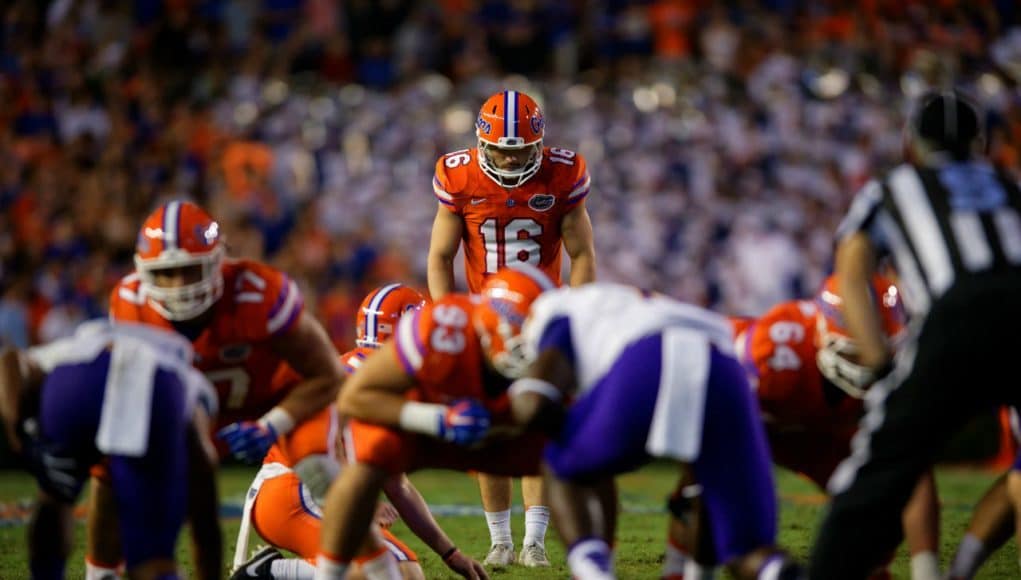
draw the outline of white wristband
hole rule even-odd
[[[563,396],[561,391],[553,384],[542,379],[525,377],[514,381],[509,388],[509,395],[513,397],[520,394],[531,392],[541,395],[553,402],[558,402],[562,401]]]
[[[405,431],[420,433],[436,437],[439,433],[439,427],[441,419],[447,411],[446,405],[408,401],[403,404],[400,412],[399,425]]]
[[[295,427],[295,422],[292,416],[285,410],[279,406],[275,406],[258,420],[260,424],[271,427],[278,437],[290,432]]]

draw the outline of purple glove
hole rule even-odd
[[[262,460],[270,448],[276,441],[277,435],[272,426],[267,423],[248,421],[242,421],[233,423],[219,430],[217,436],[227,444],[233,456],[242,461],[253,464]]]
[[[439,438],[449,442],[464,446],[470,446],[478,442],[487,434],[491,424],[490,413],[482,404],[473,399],[460,399],[449,405],[445,414],[440,417],[438,433]]]

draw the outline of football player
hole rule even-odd
[[[1010,469],[994,481],[975,507],[965,533],[958,545],[948,570],[947,580],[969,580],[974,577],[987,558],[1009,540],[1015,531],[1016,513],[1021,507],[1021,455],[1019,453]],[[1016,408],[1009,407],[1009,423],[1015,441],[1021,441],[1019,416]]]
[[[535,100],[524,93],[508,89],[490,96],[481,107],[476,122],[477,147],[448,153],[437,161],[432,187],[438,202],[428,257],[428,282],[432,299],[437,300],[454,290],[453,261],[462,244],[468,291],[479,293],[486,277],[508,264],[525,263],[537,267],[559,285],[561,277],[561,258],[564,248],[570,258],[570,285],[584,284],[595,279],[595,256],[591,223],[585,204],[591,181],[584,158],[572,150],[544,146],[545,116]],[[502,567],[514,562],[514,549],[510,523],[511,479],[479,474],[480,489],[491,537],[491,547],[485,563]],[[550,513],[542,504],[541,478],[522,479],[526,532],[519,561],[528,566],[549,566],[543,543]]]
[[[836,277],[827,278],[816,300],[796,300],[779,304],[757,319],[733,319],[736,350],[755,390],[774,462],[806,477],[823,490],[837,465],[850,454],[852,437],[864,412],[864,397],[874,378],[869,370],[858,363],[856,346],[843,323],[842,307]],[[930,471],[919,483],[913,499],[903,514],[903,523],[912,560],[912,577],[916,580],[935,580],[939,578],[938,559],[939,517],[935,483]],[[875,297],[883,315],[884,330],[893,342],[904,332],[904,314],[897,287],[887,280],[877,276],[873,285]],[[679,537],[681,525],[674,520],[664,570],[665,577],[682,577],[690,559]],[[889,578],[886,568],[876,571],[872,578]],[[683,501],[678,492],[672,501]]]
[[[401,319],[393,339],[376,351],[348,381],[338,403],[341,413],[350,418],[345,435],[349,462],[331,487],[325,504],[317,579],[345,578],[355,556],[394,561],[369,534],[375,500],[388,477],[422,468],[474,470],[508,476],[537,475],[542,444],[541,436],[499,437],[500,432],[510,421],[506,388],[510,378],[522,370],[506,352],[504,334],[515,333],[521,319],[512,319],[495,329],[481,322],[508,301],[527,302],[554,284],[539,269],[524,265],[518,270],[505,269],[488,280],[479,299],[463,294],[448,295]],[[487,578],[481,567],[460,572],[467,578]],[[443,556],[444,562],[458,554],[453,546]],[[478,445],[488,433],[492,438],[482,446]],[[516,289],[508,290],[512,279]]]
[[[215,413],[216,401],[210,384],[191,364],[192,350],[189,342],[175,334],[139,325],[114,325],[102,320],[81,324],[74,336],[21,352],[12,350],[5,352],[0,363],[0,414],[13,451],[21,453],[40,486],[28,533],[29,565],[32,579],[63,579],[64,565],[73,545],[74,507],[92,464],[104,457],[108,461],[115,521],[124,534],[123,549],[128,577],[145,580],[180,578],[173,557],[177,536],[185,517],[187,497],[202,493],[206,502],[216,506],[215,453],[209,434],[210,415]],[[215,542],[202,557],[204,576],[219,576],[222,557]],[[202,523],[213,527],[200,534],[206,537],[220,537],[219,520],[213,519]]]
[[[656,457],[679,462],[681,478],[694,482],[686,488],[687,505],[675,515],[689,522],[690,541],[700,562],[717,561],[729,567],[733,576],[742,579],[792,579],[804,577],[799,566],[775,545],[777,529],[777,502],[765,433],[744,370],[733,352],[732,333],[726,319],[705,310],[627,286],[595,282],[579,288],[563,288],[540,295],[532,305],[520,336],[511,338],[523,363],[531,362],[526,373],[509,387],[514,418],[519,424],[547,432],[552,439],[544,452],[544,465],[555,523],[568,549],[568,564],[573,577],[600,580],[615,578],[612,551],[616,503],[611,483],[616,475],[634,470]],[[520,316],[524,313],[509,306],[497,312]]]
[[[852,437],[864,412],[864,395],[876,377],[857,361],[857,346],[843,322],[842,305],[836,276],[829,276],[814,302],[798,301],[779,304],[745,329],[737,328],[736,346],[754,384],[764,419],[774,460],[778,464],[806,476],[823,490],[836,467],[850,453]],[[916,580],[939,580],[939,507],[933,474],[930,470],[920,480],[913,497],[903,513],[902,520],[911,558],[912,577]],[[898,288],[887,279],[877,276],[873,282],[874,296],[880,310],[886,335],[895,343],[904,331],[905,316]],[[890,577],[885,568],[872,575],[877,578]]]
[[[233,579],[257,578],[280,579],[312,578],[320,534],[321,506],[327,489],[340,470],[339,427],[335,408],[331,405],[278,441],[270,449],[247,494],[235,554]],[[357,313],[356,348],[341,356],[346,371],[353,374],[367,356],[391,337],[401,316],[425,306],[425,297],[415,289],[399,284],[390,284],[373,290],[365,297]],[[411,530],[437,553],[443,555],[454,545],[438,526],[421,496],[403,473],[386,481],[383,489]],[[386,529],[390,522],[382,522],[377,531],[383,536],[381,541],[398,562],[404,580],[425,578],[415,553]],[[271,546],[255,554],[247,564],[242,562],[247,547],[250,526]],[[479,566],[458,553],[446,560],[454,570]],[[275,381],[295,381],[301,379],[289,370]],[[284,559],[276,548],[287,549],[302,559]]]
[[[304,309],[302,296],[295,282],[279,271],[258,261],[227,259],[218,223],[197,204],[174,200],[157,208],[143,223],[137,240],[134,273],[125,277],[111,292],[110,315],[112,320],[138,322],[177,332],[191,341],[195,351],[195,365],[213,383],[222,409],[217,422],[223,451],[247,462],[260,462],[272,443],[304,421],[313,417],[334,400],[344,376],[339,357],[323,327]],[[115,571],[120,554],[115,524],[103,517],[111,506],[109,491],[99,472],[94,474],[87,530],[88,543],[87,578],[95,578]],[[274,385],[272,378],[286,365],[301,377],[301,381]],[[191,505],[191,518],[217,518],[218,507]],[[195,537],[196,543],[204,544],[208,540]]]

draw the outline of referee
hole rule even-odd
[[[836,262],[847,325],[860,346],[861,362],[885,377],[873,386],[866,399],[867,412],[853,441],[851,455],[838,468],[828,484],[833,499],[812,552],[810,577],[817,580],[864,579],[894,550],[901,538],[900,514],[918,478],[948,440],[971,417],[998,404],[1019,402],[1021,393],[1016,381],[1017,357],[1016,329],[1021,326],[1021,195],[1014,182],[996,170],[982,155],[984,145],[979,112],[959,91],[931,93],[921,99],[906,129],[907,162],[868,184],[858,194],[839,229]],[[892,346],[885,341],[868,283],[880,258],[891,257],[911,320],[907,339],[894,358]]]

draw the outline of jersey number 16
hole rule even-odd
[[[540,265],[541,257],[541,246],[535,239],[543,233],[543,225],[531,218],[513,218],[501,226],[500,221],[495,218],[488,218],[480,226],[480,233],[482,237],[485,249],[485,273],[495,273],[500,268],[510,263],[521,262],[536,266]]]

